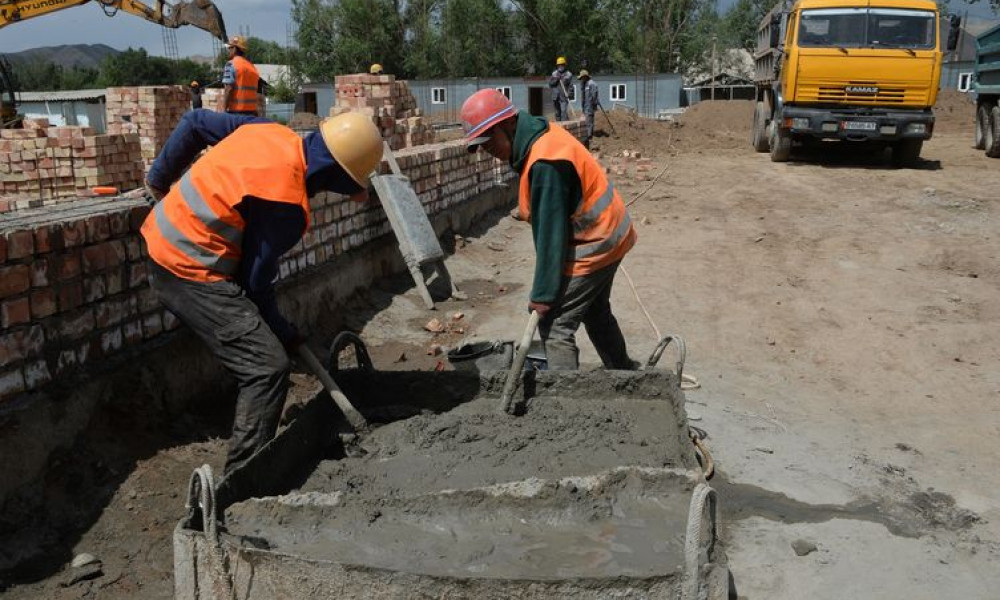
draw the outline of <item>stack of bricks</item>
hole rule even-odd
[[[88,194],[94,186],[113,186],[125,191],[140,186],[143,178],[143,163],[138,160],[139,140],[135,134],[97,135],[90,127],[50,127],[47,119],[25,119],[23,130],[8,129],[0,130],[0,212],[47,205],[68,198],[73,198]]]
[[[108,88],[106,94],[106,114],[107,130],[108,134],[123,133],[138,134],[142,159],[146,167],[149,167],[186,111],[190,110],[190,93],[185,86],[146,86],[144,87],[118,87]]]
[[[0,400],[37,388],[87,365],[91,365],[178,325],[177,320],[160,305],[147,283],[146,261],[138,230],[149,209],[143,202],[115,200],[94,200],[65,203],[50,209],[24,211],[5,220],[0,235]]]
[[[352,74],[335,77],[336,105],[329,110],[331,116],[353,111],[371,116],[385,139],[393,150],[397,150],[434,142],[435,134],[430,122],[423,118],[406,81],[397,81],[393,75]]]

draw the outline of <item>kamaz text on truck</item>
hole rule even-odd
[[[756,102],[751,143],[758,152],[770,152],[773,162],[787,161],[795,142],[805,143],[822,140],[843,140],[890,146],[894,163],[905,166],[918,160],[924,140],[931,138],[935,122],[931,108],[937,98],[942,58],[938,7],[932,0],[801,0],[779,4],[766,15],[758,28],[755,61]],[[958,21],[952,21],[947,45],[951,50],[957,40]]]

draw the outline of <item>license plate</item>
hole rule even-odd
[[[846,130],[873,131],[877,130],[877,123],[873,122],[857,121],[845,121],[842,127]]]

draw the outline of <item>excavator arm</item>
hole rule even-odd
[[[156,0],[154,7],[138,0],[94,0],[109,17],[121,10],[140,17],[148,21],[170,28],[176,28],[188,25],[207,31],[220,40],[226,41],[226,32],[222,17],[217,7],[209,0],[193,0],[168,3],[162,0]],[[92,0],[0,0],[0,28],[15,23],[91,2]]]

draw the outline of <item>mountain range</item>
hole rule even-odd
[[[13,63],[24,62],[51,62],[66,68],[77,66],[87,68],[97,68],[105,57],[118,54],[122,52],[104,44],[73,44],[71,45],[49,46],[29,49],[4,55]]]

